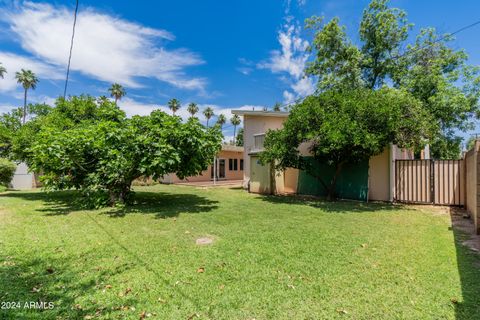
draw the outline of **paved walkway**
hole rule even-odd
[[[204,181],[190,182],[186,182],[174,183],[177,185],[183,185],[201,187],[241,187],[243,183],[243,180],[221,180],[216,182],[214,185],[213,181]]]

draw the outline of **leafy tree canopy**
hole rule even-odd
[[[148,116],[135,116],[129,119],[114,103],[105,98],[95,99],[89,96],[78,96],[66,100],[59,98],[55,106],[48,114],[36,117],[20,129],[14,140],[14,146],[16,156],[27,162],[33,171],[44,173],[42,178],[45,188],[59,190],[72,188],[82,190],[88,205],[99,206],[107,204],[113,205],[127,202],[131,197],[131,184],[133,180],[142,176],[150,176],[157,179],[166,174],[175,173],[181,178],[198,174],[206,169],[211,160],[219,150],[222,137],[217,127],[207,129],[195,118],[191,118],[185,123],[178,117],[168,115],[160,111],[154,111]]]
[[[422,29],[413,44],[406,44],[412,25],[408,22],[406,12],[400,9],[389,7],[389,0],[373,0],[364,11],[359,31],[359,45],[353,43],[346,34],[346,30],[337,17],[325,23],[322,18],[314,17],[307,19],[307,27],[314,30],[315,34],[310,49],[316,58],[305,69],[306,74],[318,78],[317,91],[321,92],[329,90],[354,90],[360,88],[368,88],[376,91],[383,86],[389,86],[406,90],[422,103],[422,108],[431,114],[433,123],[436,127],[435,133],[429,142],[439,158],[448,158],[452,152],[435,146],[441,144],[456,148],[453,153],[459,152],[456,144],[448,143],[458,138],[454,137],[455,130],[466,130],[472,127],[474,118],[479,114],[480,81],[479,69],[467,64],[468,57],[465,51],[452,48],[449,44],[452,40],[451,36],[438,34],[434,28]]]
[[[425,112],[420,101],[404,90],[393,89],[385,87],[376,91],[365,89],[359,89],[342,92],[331,90],[309,97],[292,108],[291,112],[282,129],[268,131],[265,140],[265,151],[261,153],[260,158],[263,163],[273,163],[276,170],[283,170],[290,167],[304,169],[314,176],[314,171],[309,168],[299,151],[300,144],[308,143],[310,153],[316,160],[332,165],[336,170],[336,174],[331,181],[323,181],[321,177],[317,177],[331,199],[335,198],[334,192],[337,178],[344,164],[367,160],[372,156],[379,154],[391,143],[395,143],[402,147],[413,148],[422,146],[425,141],[420,137],[430,137],[432,128],[429,114]]]

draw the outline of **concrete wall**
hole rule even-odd
[[[383,153],[376,156],[370,158],[369,163],[369,190],[368,199],[375,201],[389,201],[390,199],[390,148],[386,148]]]
[[[29,172],[28,170],[28,166],[24,163],[19,163],[21,164],[17,164],[17,166],[16,171],[12,180],[11,183],[10,187],[17,190],[26,190],[35,188],[35,178],[34,174]]]
[[[465,185],[466,191],[466,208],[468,212],[471,216],[473,220],[475,227],[476,233],[480,235],[480,200],[479,196],[480,186],[480,159],[479,154],[480,146],[480,142],[478,139],[475,144],[474,148],[467,152],[465,156],[465,167],[466,175],[465,173],[466,181]]]
[[[258,115],[253,116],[249,115],[244,115],[244,162],[244,187],[247,188],[248,181],[250,180],[250,168],[251,162],[249,153],[253,152],[254,144],[254,135],[259,134],[266,133],[270,129],[279,129],[283,127],[283,122],[287,119],[284,117],[264,116]]]

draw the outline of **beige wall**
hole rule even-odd
[[[473,149],[467,152],[465,156],[466,184],[465,182],[466,196],[465,198],[466,202],[466,208],[470,215],[471,215],[475,225],[476,234],[480,234],[480,200],[479,196],[480,186],[480,156],[479,158],[480,141],[477,140]]]
[[[254,135],[259,134],[266,133],[270,129],[279,129],[283,127],[283,123],[286,119],[285,117],[281,117],[265,116],[258,115],[252,116],[248,115],[244,115],[243,124],[244,122],[244,179],[244,186],[246,189],[249,179],[250,181],[250,158],[249,153],[253,150],[254,144]]]
[[[225,180],[242,180],[244,171],[240,169],[240,160],[243,159],[243,152],[231,151],[223,150],[218,153],[217,159],[225,159]],[[170,174],[163,179],[162,178],[162,182],[167,183],[192,182],[196,182],[211,181],[211,175],[212,165],[210,165],[207,170],[203,171],[200,175],[188,177],[185,179],[180,179],[174,174]],[[237,170],[229,170],[229,159],[237,159]]]
[[[370,158],[369,163],[369,192],[368,196],[369,200],[378,201],[390,201],[390,153],[389,148],[386,148],[383,153],[376,156]]]

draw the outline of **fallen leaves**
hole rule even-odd
[[[348,311],[342,308],[337,308],[337,309],[336,311],[340,314],[348,314]]]
[[[200,267],[197,269],[197,273],[204,273],[205,272],[205,268],[204,267]]]

